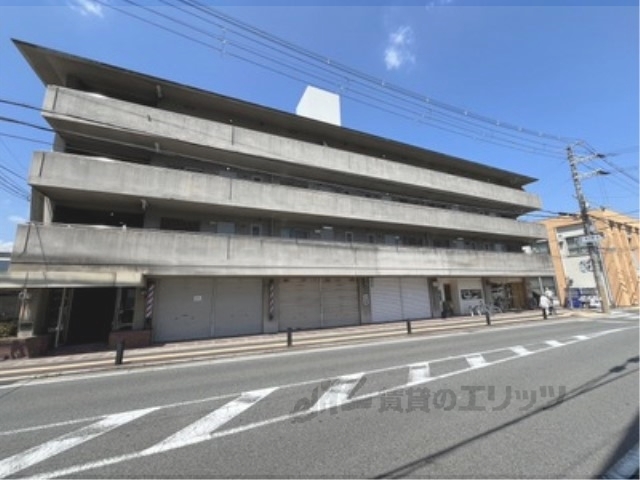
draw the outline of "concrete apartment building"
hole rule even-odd
[[[46,88],[42,114],[56,133],[53,152],[34,152],[28,180],[32,188],[31,219],[17,229],[8,281],[29,291],[20,324],[20,335],[54,334],[57,344],[113,341],[124,336],[132,344],[283,331],[289,329],[321,328],[468,313],[481,299],[513,308],[527,308],[532,292],[555,286],[550,255],[523,253],[523,247],[546,237],[545,226],[516,220],[521,215],[541,208],[540,199],[523,188],[536,179],[341,127],[334,107],[340,101],[315,90],[307,91],[297,116],[23,42],[15,43]],[[308,109],[320,97],[332,103],[318,121]]]
[[[597,234],[602,238],[598,249],[600,262],[603,267],[605,288],[611,305],[621,307],[639,305],[639,280],[640,276],[639,243],[640,222],[636,219],[608,210],[591,210],[589,214]],[[541,222],[547,229],[549,242],[538,243],[539,253],[551,253],[559,290],[558,293],[564,305],[568,298],[573,298],[573,306],[579,306],[578,301],[580,297],[598,296],[591,260],[588,253],[588,247],[580,240],[584,235],[583,224],[578,216],[562,216]]]

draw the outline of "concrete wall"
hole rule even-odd
[[[144,197],[152,207],[156,200],[169,199],[177,206],[181,204],[183,208],[196,205],[200,206],[240,208],[264,215],[286,212],[288,219],[294,222],[296,217],[334,218],[343,221],[358,220],[375,224],[417,226],[432,229],[440,229],[462,233],[486,234],[518,238],[538,239],[546,237],[546,230],[542,225],[451,210],[359,197],[221,177],[104,159],[49,152],[37,152],[33,158],[29,181],[32,186],[52,188],[83,193],[87,191],[121,197],[131,197],[133,203]],[[145,226],[158,228],[160,222],[147,217]]]
[[[31,224],[19,226],[15,240],[12,261],[12,270],[41,270],[46,263],[48,270],[63,268],[79,271],[87,270],[93,272],[131,271],[155,275],[209,275],[266,276],[301,275],[324,276],[481,276],[490,271],[492,275],[520,277],[553,275],[551,260],[548,255],[531,255],[507,253],[426,248],[408,248],[372,245],[354,245],[272,238],[99,227]]]
[[[88,129],[110,130],[110,136],[118,133],[135,142],[151,146],[157,140],[160,146],[169,145],[172,151],[184,151],[189,148],[200,147],[223,150],[271,160],[279,164],[278,170],[287,164],[298,167],[303,166],[311,171],[323,170],[345,175],[343,181],[348,182],[349,175],[397,185],[404,185],[449,195],[456,194],[470,202],[474,199],[490,199],[501,204],[518,206],[536,210],[542,206],[538,196],[516,189],[512,189],[458,176],[397,163],[383,159],[344,151],[326,146],[317,145],[166,111],[111,99],[100,95],[71,90],[62,87],[48,86],[44,105],[44,115],[52,124],[72,126],[78,133]],[[85,112],[91,112],[90,119]]]

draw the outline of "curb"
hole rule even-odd
[[[121,365],[115,365],[115,354],[111,351],[109,358],[86,359],[82,361],[45,365],[24,366],[0,371],[0,383],[39,379],[94,372],[117,371],[184,363],[190,361],[204,361],[250,354],[254,355],[276,353],[287,351],[312,349],[328,346],[338,346],[380,341],[399,337],[424,336],[448,331],[477,330],[487,326],[483,320],[463,321],[449,324],[441,322],[435,325],[421,325],[418,321],[413,323],[410,335],[406,329],[395,323],[396,328],[390,328],[379,331],[343,334],[332,332],[325,335],[308,335],[296,341],[294,334],[292,347],[288,347],[285,340],[280,338],[276,341],[254,342],[245,342],[239,345],[201,346],[162,352],[130,353]],[[493,318],[491,327],[496,327],[542,320],[539,313],[513,318]],[[569,318],[574,315],[564,312],[549,320]],[[398,322],[404,326],[406,322]]]

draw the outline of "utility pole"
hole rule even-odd
[[[577,166],[578,160],[574,154],[571,146],[567,146],[567,156],[571,171],[573,181],[580,210],[580,215],[585,236],[592,236],[596,233],[595,228],[588,213],[588,206],[583,193],[581,182],[581,175],[579,174]],[[598,246],[596,242],[591,241],[587,241],[587,246],[595,281],[596,286],[601,303],[603,313],[609,313],[610,309],[609,298],[605,288],[602,267],[598,253]]]

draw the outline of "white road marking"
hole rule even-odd
[[[53,423],[0,432],[0,437],[5,436],[52,428],[68,425],[92,421],[106,417],[104,414],[80,419],[76,419],[64,422]],[[198,399],[176,402],[157,406],[153,408],[164,409],[178,407],[210,402],[223,399],[237,397],[240,393],[231,393]],[[330,379],[325,378],[317,379],[301,381],[279,386],[278,388],[282,389],[322,383]],[[388,372],[401,369],[405,369],[417,364],[409,364],[375,369],[365,372],[366,375],[372,374]],[[600,336],[621,331],[639,328],[635,326],[608,330],[591,334],[590,338],[594,338]],[[454,355],[452,356],[430,360],[430,363],[459,359],[465,355]],[[509,347],[502,347],[485,351],[470,355],[495,353],[506,351]],[[552,347],[557,347],[569,345],[555,340],[549,340],[543,342]],[[29,383],[27,386],[55,383],[51,380],[44,380],[37,383]],[[138,372],[136,371],[123,372],[113,373],[118,375]],[[439,377],[429,377],[430,381]],[[157,369],[153,368],[146,371],[152,371]]]
[[[0,463],[0,478],[4,478],[17,472],[41,462],[53,456],[77,446],[147,414],[158,409],[156,408],[148,408],[108,416],[95,423],[66,434],[20,453],[4,459]]]
[[[419,383],[423,383],[431,378],[430,373],[430,367],[428,362],[426,363],[422,363],[409,365],[409,376],[407,385],[410,386]]]
[[[532,353],[534,353],[523,346],[519,345],[519,346],[510,347],[510,350],[520,356],[524,356]]]
[[[586,335],[576,335],[572,337],[579,341],[586,340],[588,340],[590,337]]]
[[[308,411],[311,412],[317,412],[332,408],[335,408],[346,403],[349,399],[349,395],[363,376],[363,373],[360,373],[351,375],[339,377]]]
[[[239,415],[277,389],[277,387],[253,391],[244,393],[239,397],[212,412],[208,415],[190,425],[155,445],[142,451],[140,455],[149,455],[167,451],[198,443],[208,439],[211,433],[225,424],[235,417]]]
[[[471,368],[479,368],[488,365],[488,364],[485,358],[480,354],[474,354],[472,355],[466,355],[465,358]]]
[[[150,372],[199,367],[204,366],[252,361],[262,361],[265,357],[265,353],[212,359],[192,359],[177,364],[149,365],[140,364],[134,367],[123,368],[115,371],[92,371],[88,370],[69,372],[74,374],[47,378],[37,378],[21,376],[1,379],[5,381],[25,381],[21,388],[33,387],[47,384],[78,381],[115,376],[143,374]],[[492,334],[496,331],[493,329],[455,332],[431,335],[425,337],[415,336],[408,338],[400,338],[381,341],[364,342],[351,345],[337,345],[296,351],[274,352],[269,353],[270,358],[317,354],[333,351],[361,349],[376,347],[382,343],[389,345],[408,343],[436,341],[443,338],[481,334]],[[527,323],[528,324],[504,325],[496,324],[494,328],[505,331],[520,329],[540,328],[541,324]],[[586,323],[592,321],[589,319],[576,317],[563,320],[554,320],[553,325],[560,325],[568,323]],[[7,389],[14,389],[18,386],[17,382],[12,384],[0,385],[0,390]]]
[[[66,477],[77,473],[100,468],[149,455],[150,453],[143,454],[144,451],[108,458],[97,461],[73,466],[63,469],[43,473],[35,478],[47,478]],[[199,438],[201,442],[238,434],[258,428],[292,420],[309,414],[309,410],[303,410],[298,412],[287,414],[221,431],[215,431]],[[357,402],[405,389],[408,385],[403,385],[346,399],[343,405]],[[419,384],[450,377],[473,371],[476,367],[470,367],[429,378],[417,383]],[[549,347],[532,351],[531,356],[553,349],[557,346],[571,345],[553,341],[546,341]],[[495,365],[505,363],[523,357],[518,355],[503,358],[484,365]],[[611,333],[636,327],[611,330],[603,333]],[[449,357],[450,358],[472,357],[479,354]],[[502,348],[491,351],[503,351],[507,348]],[[388,371],[398,368],[380,370]]]

